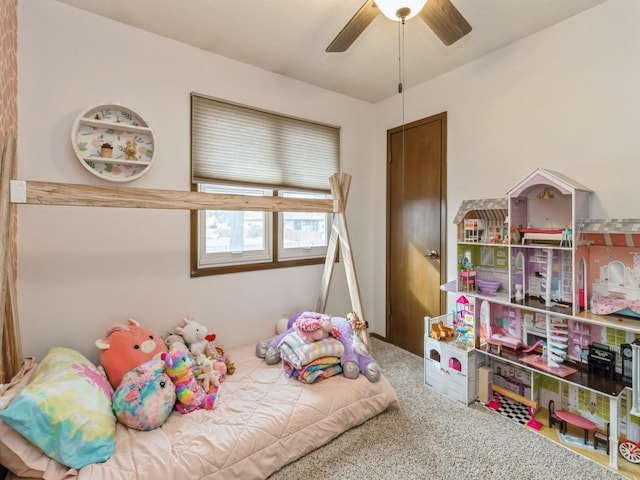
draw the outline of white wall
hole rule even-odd
[[[409,122],[445,111],[448,112],[448,215],[448,278],[455,279],[455,229],[452,222],[462,200],[500,197],[538,166],[557,171],[592,190],[591,213],[592,218],[640,218],[637,197],[640,171],[640,3],[635,0],[610,0],[605,3],[408,91],[405,100],[405,122]],[[385,191],[385,168],[386,130],[402,124],[400,95],[378,103],[376,116],[374,191]],[[374,310],[384,312],[385,198],[376,197],[374,236],[377,240],[374,247],[375,267]]]
[[[140,111],[155,129],[158,146],[157,162],[152,171],[130,186],[184,190],[189,189],[189,92],[194,91],[246,104],[342,126],[343,169],[354,175],[348,213],[365,313],[373,331],[384,335],[385,277],[386,131],[402,123],[401,98],[396,95],[374,106],[256,69],[47,0],[19,0],[19,177],[26,179],[101,184],[76,162],[70,144],[71,123],[82,109],[100,102],[118,101]],[[634,196],[640,172],[640,94],[640,1],[611,0],[597,7],[406,92],[405,122],[448,111],[448,224],[449,278],[455,277],[455,236],[452,221],[462,199],[499,197],[537,166],[555,170],[592,189],[592,217],[640,217]],[[189,275],[188,212],[140,211],[62,207],[20,206],[19,211],[19,307],[26,355],[42,355],[50,345],[67,344],[94,355],[93,342],[111,325],[133,317],[158,330],[170,329],[184,315],[191,314],[214,330],[227,346],[253,341],[272,332],[274,318],[296,309],[315,306],[321,266],[190,279]],[[338,314],[349,306],[342,269],[335,270],[328,310]]]
[[[157,161],[149,173],[126,187],[189,190],[189,95],[191,91],[342,127],[342,169],[354,176],[347,211],[366,316],[372,314],[372,283],[371,198],[372,105],[279,76],[78,10],[51,0],[20,0],[18,7],[18,108],[19,114],[18,179],[108,185],[87,172],[75,159],[70,140],[73,121],[84,108],[111,101],[122,103],[141,113],[155,130]],[[315,308],[323,266],[316,266],[194,278],[189,277],[189,212],[37,206],[22,205],[18,210],[18,297],[24,353],[41,358],[51,345],[72,346],[95,360],[98,352],[93,343],[112,325],[132,317],[161,334],[177,325],[183,316],[191,315],[217,333],[219,341],[228,347],[272,336],[277,318],[302,308]],[[342,265],[335,269],[327,311],[345,316],[350,306]]]

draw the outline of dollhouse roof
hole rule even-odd
[[[579,239],[593,245],[636,247],[640,246],[640,219],[584,219],[580,225]]]
[[[455,224],[460,224],[468,213],[474,211],[476,214],[478,219],[481,219],[493,222],[503,222],[508,214],[508,210],[507,197],[501,198],[474,200],[464,200],[459,209],[453,222]]]
[[[591,190],[570,179],[562,174],[557,172],[540,168],[537,168],[510,189],[507,194],[511,197],[518,196],[529,187],[537,185],[549,185],[556,188],[564,195],[575,193],[577,191],[591,192]]]

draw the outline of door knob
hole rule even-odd
[[[437,259],[439,256],[436,250],[431,250],[431,251],[425,254],[424,256],[428,258],[435,259]]]

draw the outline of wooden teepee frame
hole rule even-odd
[[[0,132],[0,197],[0,315],[3,315],[0,319],[0,384],[5,383],[20,369],[22,362],[22,347],[20,338],[15,281],[13,242],[11,233],[12,213],[9,195],[9,186],[14,163],[15,145],[15,140],[11,134],[4,135]]]

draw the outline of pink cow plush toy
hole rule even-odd
[[[100,364],[104,370],[110,383],[115,389],[119,386],[124,375],[133,369],[152,359],[155,355],[167,351],[167,347],[161,337],[141,325],[136,320],[128,319],[128,325],[114,325],[108,330],[104,339],[96,340],[95,344],[100,350]]]

